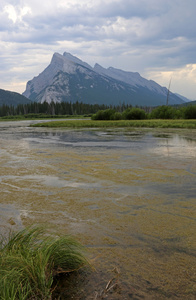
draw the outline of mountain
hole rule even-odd
[[[31,101],[29,99],[22,95],[18,93],[4,90],[2,89],[0,89],[0,106],[4,104],[6,105],[10,105],[17,106],[18,104],[22,104],[31,103]]]
[[[73,102],[79,101],[91,104],[98,104],[117,105],[124,102],[132,105],[153,106],[166,104],[167,94],[168,90],[164,87],[162,87],[155,82],[141,77],[139,73],[129,72],[111,67],[106,69],[96,63],[93,69],[89,64],[70,54],[65,52],[64,54],[54,53],[51,62],[45,70],[36,77],[29,81],[27,83],[26,89],[23,95],[31,100],[43,103],[45,101],[49,103],[53,101],[58,102],[64,101]],[[170,93],[169,100],[169,104],[176,104],[185,103],[182,99],[174,94]]]
[[[180,98],[186,103],[187,102],[191,102],[191,100],[177,93],[175,93],[176,96]]]
[[[178,107],[185,106],[195,106],[196,104],[196,100],[193,101],[185,102],[182,104],[174,105]]]

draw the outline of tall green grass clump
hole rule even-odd
[[[83,247],[71,237],[68,236],[55,238],[49,235],[45,235],[42,229],[35,227],[37,228],[28,228],[9,236],[8,240],[2,238],[0,244],[0,300],[16,300],[35,299],[46,300],[51,299],[52,293],[51,289],[52,287],[54,277],[60,274],[65,274],[76,271],[88,263],[83,254]]]

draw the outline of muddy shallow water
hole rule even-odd
[[[63,281],[61,285],[61,299],[196,299],[196,220],[195,206],[196,196],[196,130],[158,130],[154,129],[118,130],[79,130],[32,128],[28,127],[32,121],[22,122],[0,122],[0,232],[6,234],[11,228],[16,230],[31,224],[45,224],[53,233],[74,235],[88,250],[88,255],[94,269],[79,280],[75,280],[70,295]],[[113,277],[118,278],[118,284],[100,298],[100,294]]]

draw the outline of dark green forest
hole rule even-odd
[[[53,102],[49,104],[47,102],[41,103],[36,102],[32,102],[28,104],[18,104],[17,106],[11,105],[7,105],[3,104],[0,108],[0,117],[18,116],[33,117],[56,117],[68,115],[70,116],[79,115],[89,115],[94,114],[100,110],[104,110],[113,108],[117,111],[121,112],[132,106],[123,104],[115,107],[110,105],[88,104],[76,101],[75,103],[67,102],[55,103]]]
[[[31,103],[31,100],[30,100],[24,96],[16,92],[9,91],[1,89],[0,90],[0,106],[4,105],[4,104],[8,105],[12,105],[12,104],[16,105],[20,104]]]

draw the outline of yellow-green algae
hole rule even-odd
[[[1,166],[0,173],[1,179],[0,183],[1,191],[0,204],[6,212],[1,214],[0,228],[2,232],[8,227],[36,224],[46,224],[52,231],[63,234],[72,234],[83,244],[89,247],[96,273],[90,277],[79,292],[86,299],[92,299],[95,290],[101,290],[110,278],[113,268],[117,267],[120,271],[120,282],[121,290],[112,293],[107,299],[128,299],[132,297],[150,299],[195,299],[196,291],[196,262],[195,255],[196,243],[195,234],[196,230],[195,217],[195,197],[191,195],[186,198],[182,195],[176,193],[175,197],[165,191],[160,192],[150,186],[163,185],[167,190],[167,184],[178,184],[195,180],[195,167],[194,163],[188,168],[190,161],[174,159],[175,157],[162,157],[152,153],[139,153],[133,150],[115,149],[98,149],[82,151],[78,148],[67,148],[59,149],[45,145],[43,151],[37,151],[36,146],[29,148],[28,144],[10,140],[2,144]]]

